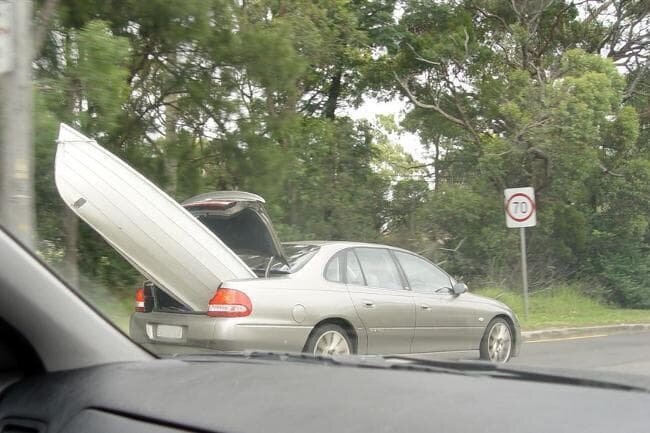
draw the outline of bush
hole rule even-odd
[[[637,255],[632,256],[612,255],[607,257],[603,262],[602,279],[606,285],[609,299],[617,304],[627,308],[639,308],[650,309],[650,276],[650,258]]]

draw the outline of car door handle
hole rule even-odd
[[[362,303],[364,307],[369,308],[375,308],[375,303],[373,301],[367,300],[362,300]]]
[[[430,311],[431,309],[431,307],[429,305],[425,304],[421,304],[420,306],[422,310]]]

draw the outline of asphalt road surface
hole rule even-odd
[[[612,334],[611,335],[603,334],[587,337],[574,337],[543,340],[534,342],[526,342],[521,346],[520,356],[511,361],[512,365],[544,367],[551,367],[610,371],[619,373],[640,374],[650,376],[650,331]]]

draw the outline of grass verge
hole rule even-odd
[[[567,286],[561,286],[532,293],[529,298],[529,319],[524,319],[523,294],[496,288],[485,288],[474,291],[477,294],[497,299],[512,308],[519,318],[523,330],[527,331],[547,328],[589,326],[598,325],[642,323],[650,323],[650,310],[626,309],[617,308],[603,304],[583,294],[579,287]]]

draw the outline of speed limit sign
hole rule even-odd
[[[525,187],[523,188],[512,188],[504,190],[505,202],[506,226],[510,228],[531,227],[536,225],[536,207],[534,191],[533,187]]]
[[[522,271],[524,309],[524,316],[528,318],[528,286],[527,265],[526,242],[526,227],[531,227],[536,225],[536,206],[534,188],[530,187],[524,187],[522,188],[510,188],[504,190],[504,206],[506,218],[506,224],[508,228],[519,228],[520,234],[521,261]]]

